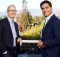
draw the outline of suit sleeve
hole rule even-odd
[[[4,45],[2,40],[3,38],[3,27],[2,20],[0,20],[0,52],[2,53],[6,51],[6,49]]]
[[[48,47],[52,47],[60,45],[60,20],[58,19],[57,19],[53,21],[53,37],[54,37],[52,41],[48,41],[44,42],[44,46],[45,48]]]

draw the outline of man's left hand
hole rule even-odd
[[[39,40],[37,45],[39,48],[43,48],[44,46],[42,41],[40,40]]]

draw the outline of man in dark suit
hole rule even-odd
[[[19,38],[18,26],[16,22],[14,22],[14,18],[16,14],[16,7],[14,5],[10,5],[9,7],[8,5],[7,12],[7,17],[1,20],[0,21],[0,57],[18,57],[18,46],[22,45],[22,41],[21,38]]]
[[[42,35],[41,40],[39,40],[37,45],[40,49],[41,47],[42,53],[42,57],[59,57],[59,53],[60,39],[60,21],[55,15],[54,13],[53,15],[52,6],[51,2],[47,1],[42,1],[44,2],[41,2],[40,6],[43,14],[45,17],[45,25],[42,31]]]

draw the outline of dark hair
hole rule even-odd
[[[44,1],[40,3],[40,7],[42,8],[42,5],[46,3],[48,3],[51,8],[52,6],[52,5],[50,1]]]

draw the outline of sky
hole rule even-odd
[[[22,8],[22,1],[24,0],[0,0],[0,12],[6,12],[8,6],[12,4],[16,6],[17,10],[21,10]],[[40,9],[40,3],[44,0],[26,0],[28,4],[26,5],[28,5],[28,9],[36,9]],[[48,0],[52,3],[53,7],[53,8],[60,9],[59,5],[60,7],[60,0]],[[38,11],[39,10],[37,10],[37,11]]]
[[[16,6],[17,10],[20,10],[22,7],[22,0],[0,0],[0,11],[6,11],[7,7],[12,4],[14,4]],[[41,2],[42,1],[44,0],[26,0],[28,4],[28,9],[39,9],[40,7],[39,6]],[[53,5],[53,9],[54,8],[60,9],[59,4],[60,6],[60,0],[50,0]]]

